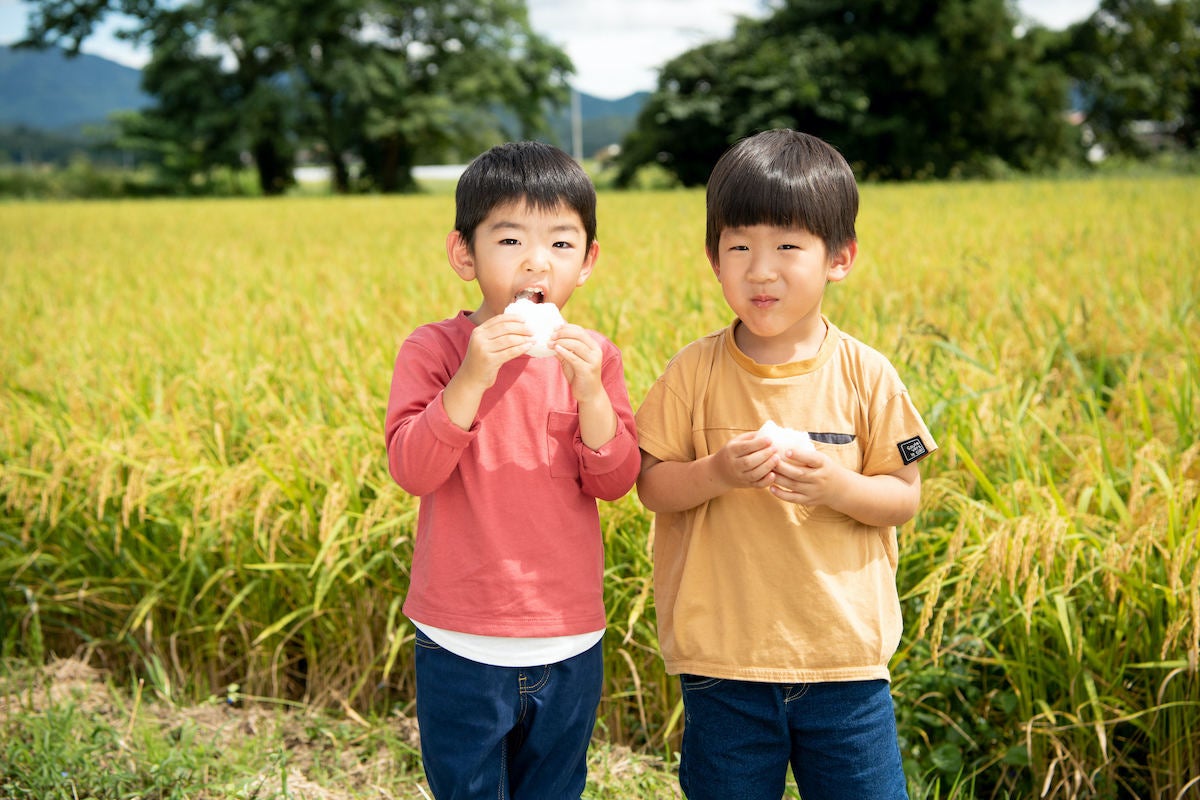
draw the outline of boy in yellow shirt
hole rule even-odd
[[[728,327],[697,340],[674,356],[636,414],[643,465],[638,481],[639,498],[655,515],[655,591],[660,643],[669,674],[680,674],[686,708],[679,781],[690,800],[782,797],[789,763],[804,800],[906,798],[887,665],[903,630],[895,578],[898,555],[896,528],[913,517],[921,499],[918,462],[937,447],[894,368],[884,356],[836,328],[820,311],[826,283],[845,279],[855,262],[858,191],[852,172],[839,153],[820,139],[791,130],[773,130],[739,141],[718,162],[708,182],[706,253],[736,320]],[[809,434],[810,448],[800,440],[776,444],[761,428],[768,421]]]

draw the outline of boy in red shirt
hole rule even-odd
[[[455,229],[446,237],[449,264],[463,280],[478,282],[483,297],[478,309],[417,328],[400,347],[385,420],[390,473],[407,492],[421,496],[409,591],[403,611],[416,625],[417,710],[426,775],[437,798],[579,798],[586,782],[586,755],[602,685],[601,639],[606,622],[602,596],[603,552],[596,499],[616,500],[631,489],[639,470],[639,453],[620,353],[603,335],[572,324],[562,324],[549,340],[552,357],[531,358],[532,330],[507,306],[522,299],[562,306],[591,275],[598,256],[595,189],[584,171],[562,150],[533,141],[496,146],[473,161],[457,184]]]

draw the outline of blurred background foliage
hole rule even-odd
[[[1123,166],[1151,159],[1174,170],[1195,171],[1200,81],[1200,0],[1102,0],[1094,14],[1060,32],[1024,20],[1011,0],[778,0],[762,18],[742,18],[730,38],[704,43],[663,64],[655,92],[642,97],[623,125],[606,125],[604,146],[580,156],[601,157],[600,183],[624,187],[701,185],[719,154],[734,141],[763,128],[788,126],[821,135],[845,152],[861,179],[992,178],[1090,169],[1101,162]],[[73,53],[107,17],[118,13],[132,21],[126,35],[152,53],[140,79],[149,104],[118,116],[96,149],[107,162],[135,163],[148,171],[128,189],[145,193],[292,192],[297,162],[326,165],[334,193],[414,191],[413,165],[463,162],[491,144],[513,138],[543,138],[569,148],[561,127],[569,117],[571,62],[564,52],[531,29],[524,0],[443,3],[420,0],[194,0],[36,0],[31,5],[26,47],[62,47]],[[226,178],[233,171],[256,176],[249,185]]]

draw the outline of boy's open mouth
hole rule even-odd
[[[516,294],[514,300],[528,300],[536,304],[544,303],[544,292],[540,289],[531,288],[522,290]]]

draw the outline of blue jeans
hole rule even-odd
[[[418,630],[416,637],[415,666],[417,686],[417,712],[424,769],[430,787],[436,800],[579,800],[586,783],[586,754],[594,726],[603,680],[601,642],[584,653],[556,664],[524,668],[494,667],[462,658],[439,647]]]
[[[686,675],[681,676],[685,714],[679,781],[689,800],[780,800],[785,790],[787,766],[791,765],[802,800],[890,800],[908,797],[897,739],[895,715],[888,683],[884,680],[790,685],[717,679]]]

